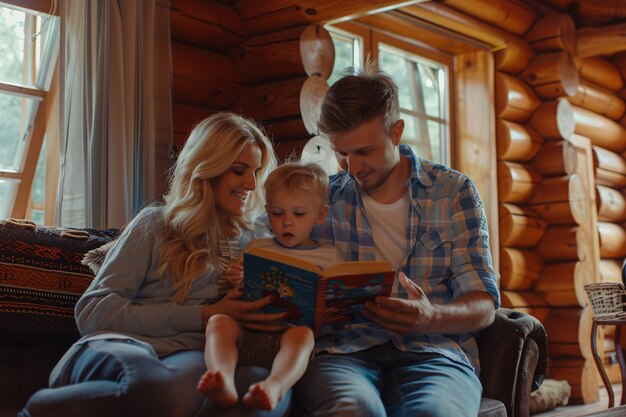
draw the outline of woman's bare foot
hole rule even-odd
[[[266,380],[258,383],[251,385],[248,391],[243,398],[243,402],[246,407],[253,409],[273,410],[277,404],[281,399],[283,395],[280,387],[276,385],[268,384]]]
[[[232,407],[236,405],[238,401],[238,395],[232,379],[227,382],[219,371],[207,371],[201,378],[198,383],[197,389],[221,407]]]

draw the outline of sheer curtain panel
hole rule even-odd
[[[171,67],[169,17],[169,5],[167,0],[89,0],[79,1],[63,0],[61,10],[61,124],[61,170],[58,195],[56,224],[66,227],[121,227],[142,207],[161,198],[166,188],[166,173],[169,151],[172,142],[171,121]]]

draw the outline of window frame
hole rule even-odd
[[[332,33],[334,31],[346,36],[352,35],[356,38],[360,38],[363,42],[360,67],[363,67],[367,56],[377,61],[379,56],[379,47],[381,43],[424,59],[447,67],[446,75],[449,88],[446,92],[447,108],[447,117],[446,124],[448,133],[445,148],[445,163],[453,167],[456,160],[456,153],[453,139],[456,135],[455,124],[455,103],[453,99],[454,86],[454,60],[452,55],[422,46],[419,42],[404,38],[398,35],[389,33],[359,22],[353,21],[349,22],[341,22],[327,25],[327,30]],[[416,116],[426,121],[433,119],[439,123],[440,119],[436,120],[425,114]],[[409,111],[402,111],[409,114]]]
[[[404,51],[428,61],[443,65],[447,68],[446,75],[448,87],[446,91],[447,109],[447,120],[445,120],[448,132],[447,141],[444,152],[446,153],[444,164],[453,166],[456,159],[455,148],[453,140],[456,136],[455,125],[455,105],[453,97],[454,85],[453,73],[454,65],[453,59],[450,55],[434,51],[389,35],[376,30],[372,30],[372,57],[378,61],[380,50],[380,44],[388,45],[392,48]],[[421,115],[416,113],[416,116],[426,121],[431,120],[438,122],[442,120],[425,114]]]
[[[57,76],[59,57],[59,30],[57,27],[55,44],[48,44],[45,53],[41,58],[40,74],[34,78],[34,87],[15,83],[0,82],[0,93],[34,100],[30,111],[23,112],[24,122],[26,126],[24,149],[16,170],[0,170],[0,179],[17,182],[8,209],[9,216],[15,218],[32,219],[32,209],[39,209],[41,204],[32,202],[32,187],[45,138],[49,142],[46,147],[46,166],[45,193],[43,205],[44,217],[44,224],[54,224],[54,203],[59,169],[48,168],[50,161],[59,161],[58,142],[58,121],[55,125],[54,121],[58,116],[58,83]],[[14,9],[32,15],[36,15],[43,18],[56,16],[54,8],[55,1],[34,0],[27,2],[3,1],[2,6]],[[35,71],[35,47],[31,44],[24,51],[24,73]],[[25,30],[35,33],[36,27],[26,19]],[[57,128],[47,133],[48,125],[53,125]]]

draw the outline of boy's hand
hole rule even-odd
[[[238,288],[242,285],[243,281],[243,265],[237,262],[233,262],[228,266],[224,272],[224,276],[232,288]]]

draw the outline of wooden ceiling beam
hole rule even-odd
[[[441,4],[432,2],[401,8],[402,12],[413,17],[439,26],[481,42],[489,46],[494,49],[503,49],[506,45],[506,36],[499,30],[473,17]]]
[[[582,58],[605,55],[611,55],[618,52],[626,51],[626,22],[602,27],[588,27],[577,30],[576,35],[576,57]]]
[[[539,17],[529,6],[521,3],[509,0],[501,0],[497,1],[487,0],[444,0],[444,4],[467,15],[474,17],[490,25],[518,36],[525,35]]]
[[[607,22],[619,19],[626,19],[626,9],[624,0],[575,0],[568,6],[567,11],[572,12],[579,17],[584,18],[597,23],[602,22]]]
[[[378,13],[421,2],[426,0],[346,0],[342,2],[310,0],[266,0],[262,1],[254,0],[241,0],[235,6],[243,20],[246,27],[251,34],[256,35],[278,31],[284,29],[312,24],[334,23],[353,19],[372,14]]]
[[[477,47],[484,49],[485,45],[481,43],[478,47],[476,40],[446,29],[432,23],[415,17],[404,12],[404,8],[374,15],[366,16],[360,18],[356,21],[365,25],[383,32],[399,36],[405,41],[411,43],[418,42],[422,47],[443,50],[455,55],[467,53],[475,51]],[[438,37],[434,34],[442,34]]]

